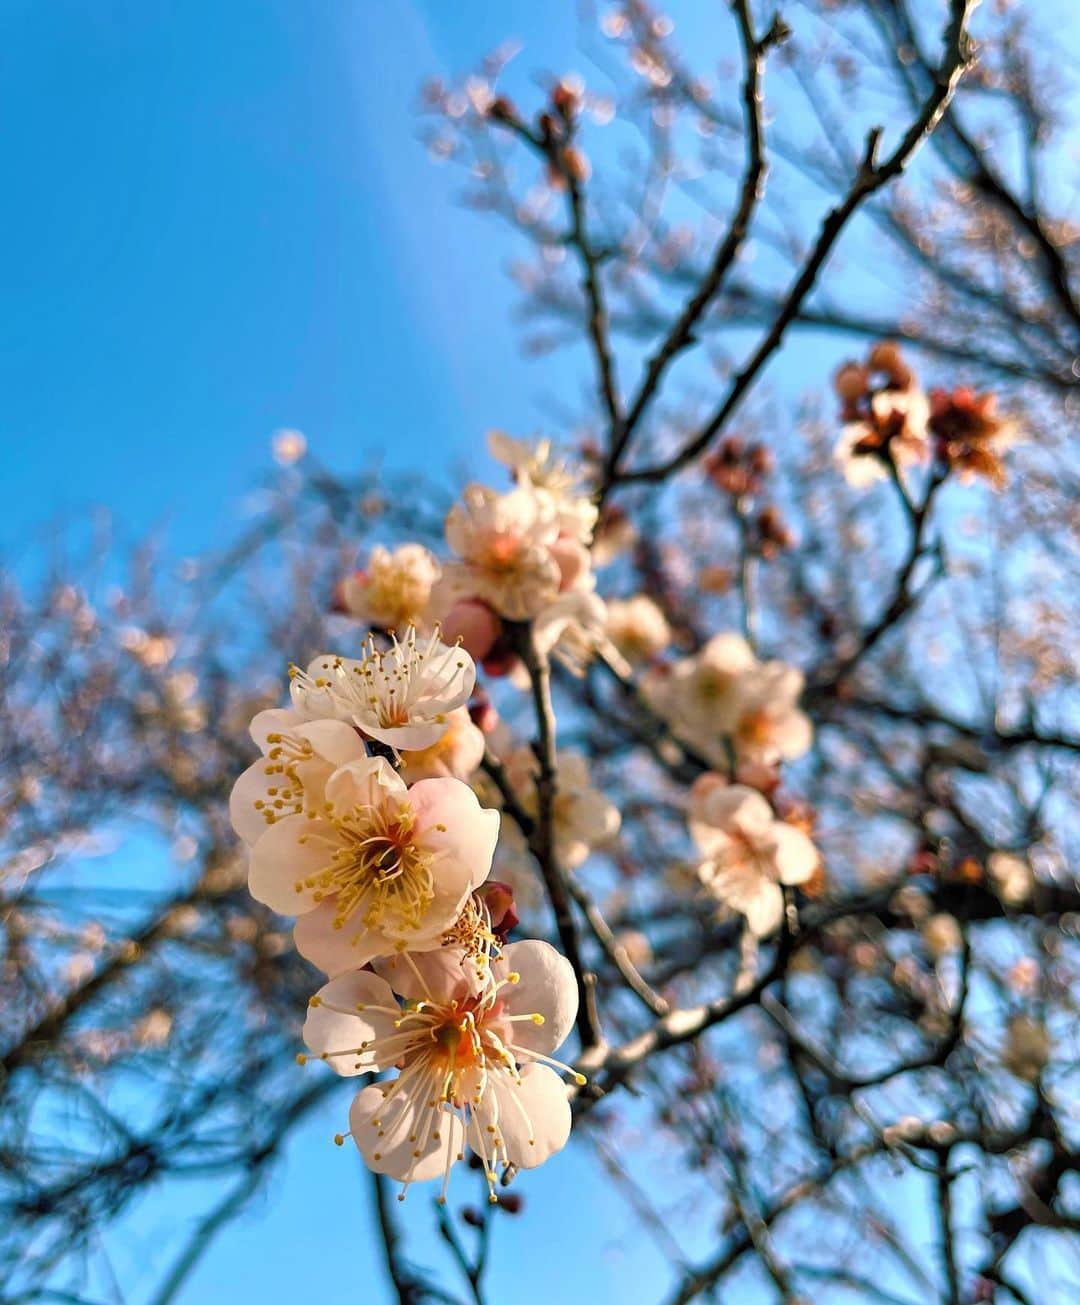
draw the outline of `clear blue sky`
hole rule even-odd
[[[416,86],[426,72],[464,70],[510,30],[524,34],[538,55],[574,50],[573,6],[554,6],[542,16],[531,4],[473,5],[466,19],[445,4],[231,0],[224,4],[7,0],[0,23],[0,103],[4,120],[6,197],[0,217],[0,281],[5,309],[0,330],[0,428],[9,505],[0,546],[55,512],[105,502],[134,532],[170,519],[177,548],[198,547],[227,522],[238,498],[268,463],[271,430],[299,426],[321,459],[345,467],[397,448],[397,459],[465,451],[489,425],[535,425],[539,376],[522,365],[507,320],[511,292],[498,268],[506,249],[455,203],[463,176],[431,162],[416,140]]]

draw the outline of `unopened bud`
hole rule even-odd
[[[847,362],[840,367],[834,377],[834,387],[839,397],[847,404],[854,404],[869,391],[869,375],[866,366],[853,362]]]

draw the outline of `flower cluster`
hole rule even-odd
[[[604,630],[604,604],[596,597],[590,546],[598,515],[591,498],[581,490],[579,471],[546,440],[533,444],[494,431],[488,439],[491,455],[510,469],[515,486],[504,493],[480,484],[469,484],[446,518],[446,541],[455,559],[445,563],[433,599],[440,612],[447,637],[457,637],[490,674],[511,671],[516,660],[507,623],[533,621],[534,635],[545,654],[557,648],[573,661],[586,661]]]
[[[895,341],[880,341],[871,348],[865,362],[848,361],[839,368],[834,378],[844,426],[834,454],[850,485],[865,486],[890,475],[890,464],[898,471],[936,459],[944,474],[955,469],[964,480],[980,475],[1000,490],[1007,481],[1001,454],[1018,436],[1017,422],[997,412],[996,397],[961,386],[952,391],[934,389],[928,396],[918,385],[915,375]]]
[[[715,635],[694,655],[651,668],[643,678],[642,689],[652,708],[668,722],[675,736],[717,768],[728,768],[734,759],[737,773],[745,772],[756,787],[769,788],[769,778],[780,762],[797,759],[810,748],[813,726],[797,705],[803,686],[802,672],[781,661],[759,662],[745,639],[732,631]]]
[[[259,712],[250,730],[262,756],[237,779],[230,802],[233,826],[248,847],[251,894],[280,914],[296,916],[294,944],[329,980],[312,999],[303,1034],[310,1052],[344,1076],[396,1072],[361,1089],[350,1111],[350,1133],[369,1167],[404,1184],[441,1175],[444,1194],[452,1167],[470,1147],[483,1162],[493,1201],[499,1166],[534,1167],[565,1144],[571,1127],[567,1092],[555,1069],[573,1072],[552,1057],[577,1018],[577,986],[570,965],[553,947],[541,941],[506,942],[517,920],[510,892],[488,878],[499,834],[500,814],[482,805],[466,780],[484,755],[484,737],[468,714],[477,671],[467,652],[409,624],[402,635],[370,636],[357,660],[326,653],[291,674],[291,707]],[[387,625],[420,597],[434,571],[416,550],[380,551],[367,581],[353,591],[371,619]]]
[[[819,865],[808,834],[772,812],[780,765],[808,751],[811,723],[798,706],[803,676],[783,661],[760,661],[741,635],[719,633],[691,656],[663,658],[676,636],[660,603],[641,593],[606,605],[595,592],[597,511],[574,466],[546,441],[532,444],[495,433],[489,449],[513,476],[506,491],[470,484],[446,516],[447,559],[415,543],[373,549],[365,567],[339,584],[334,604],[369,630],[356,658],[326,653],[290,670],[290,706],[256,714],[250,731],[262,755],[236,782],[231,799],[232,824],[249,849],[249,891],[277,913],[295,917],[294,945],[328,980],[312,998],[303,1034],[309,1052],[344,1076],[373,1076],[352,1102],[349,1133],[370,1168],[408,1184],[441,1176],[444,1194],[453,1165],[470,1148],[480,1160],[494,1201],[499,1172],[535,1166],[565,1144],[571,1127],[567,1090],[557,1070],[581,1077],[553,1057],[577,1019],[578,982],[570,963],[546,942],[508,940],[537,883],[530,836],[542,819],[550,826],[551,873],[573,873],[597,850],[612,848],[621,824],[620,810],[594,785],[583,753],[552,748],[553,785],[543,784],[539,755],[514,736],[477,680],[477,667],[515,687],[536,689],[538,669],[553,655],[578,672],[599,651],[619,676],[644,666],[639,692],[670,733],[712,768],[691,790],[689,829],[698,851],[697,878],[715,899],[745,916],[752,936],[773,933],[784,915],[783,885],[806,884]],[[730,494],[756,494],[770,467],[765,450],[729,447],[708,474]],[[608,520],[609,551],[619,523]]]
[[[774,458],[766,447],[758,443],[748,443],[738,436],[732,435],[722,440],[717,449],[703,460],[703,469],[709,482],[731,500],[736,515],[742,519],[746,543],[755,555],[767,561],[794,546],[794,537],[777,505],[769,502],[760,503],[774,468]],[[751,513],[750,499],[759,500],[759,506]]]
[[[895,342],[880,341],[871,348],[864,363],[851,361],[839,367],[833,382],[841,404],[842,433],[835,455],[850,485],[865,486],[888,476],[890,461],[898,470],[929,460],[928,424],[931,404]]]

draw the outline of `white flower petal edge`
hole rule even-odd
[[[362,741],[353,727],[336,720],[308,720],[291,710],[270,710],[258,713],[251,723],[251,735],[265,755],[246,769],[237,780],[230,796],[230,817],[235,831],[249,847],[255,844],[269,826],[288,815],[318,811],[324,802],[325,782],[338,766],[367,755]]]

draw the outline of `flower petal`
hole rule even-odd
[[[782,891],[777,883],[762,878],[755,893],[744,897],[740,908],[746,917],[749,928],[759,938],[766,937],[779,928],[783,915],[784,904]]]
[[[431,1106],[428,1092],[413,1094],[406,1090],[393,1091],[397,1080],[364,1088],[353,1101],[349,1117],[351,1134],[368,1167],[403,1182],[424,1181],[442,1175],[464,1151],[464,1127],[459,1117],[439,1104]]]
[[[571,1129],[571,1111],[565,1084],[551,1068],[537,1064],[527,1064],[521,1070],[519,1083],[506,1073],[491,1075],[484,1101],[508,1161],[522,1168],[535,1168],[566,1145]]]
[[[238,776],[230,795],[229,810],[230,818],[234,831],[249,847],[254,845],[270,827],[263,809],[255,806],[256,801],[263,805],[267,800],[267,789],[271,782],[266,773],[266,758],[262,757]]]
[[[294,927],[294,942],[299,953],[306,959],[329,976],[360,968],[378,956],[393,950],[398,945],[379,930],[366,928],[355,921],[347,921],[343,927],[335,928],[333,922],[337,912],[336,899],[332,896],[301,916]]]
[[[578,1013],[578,989],[572,965],[556,948],[541,940],[527,940],[507,945],[495,969],[496,979],[514,971],[521,975],[518,984],[506,984],[500,991],[507,1014],[540,1014],[545,1022],[540,1026],[524,1020],[513,1024],[513,1040],[515,1045],[545,1054],[551,1053],[563,1043],[573,1027]]]
[[[780,883],[792,885],[806,882],[813,874],[819,860],[819,854],[811,839],[799,829],[783,822],[776,822],[771,832],[774,848],[773,855]]]
[[[462,781],[447,777],[419,780],[409,791],[409,802],[416,814],[420,840],[425,848],[438,854],[436,877],[441,881],[453,881],[460,892],[476,887],[488,877],[498,837],[500,817],[496,810],[483,808],[471,788]]]
[[[254,897],[281,914],[297,915],[312,909],[317,903],[314,888],[297,887],[306,879],[326,867],[330,860],[330,844],[337,841],[333,826],[321,821],[312,821],[301,815],[292,815],[277,821],[267,828],[250,853],[249,890]]]
[[[397,1058],[392,1055],[382,1060],[368,1044],[393,1035],[399,1007],[388,984],[378,976],[367,971],[354,971],[342,975],[322,987],[316,995],[317,1004],[310,1005],[303,1029],[303,1040],[313,1054],[324,1060],[341,1076],[351,1076],[376,1069],[387,1069]]]

